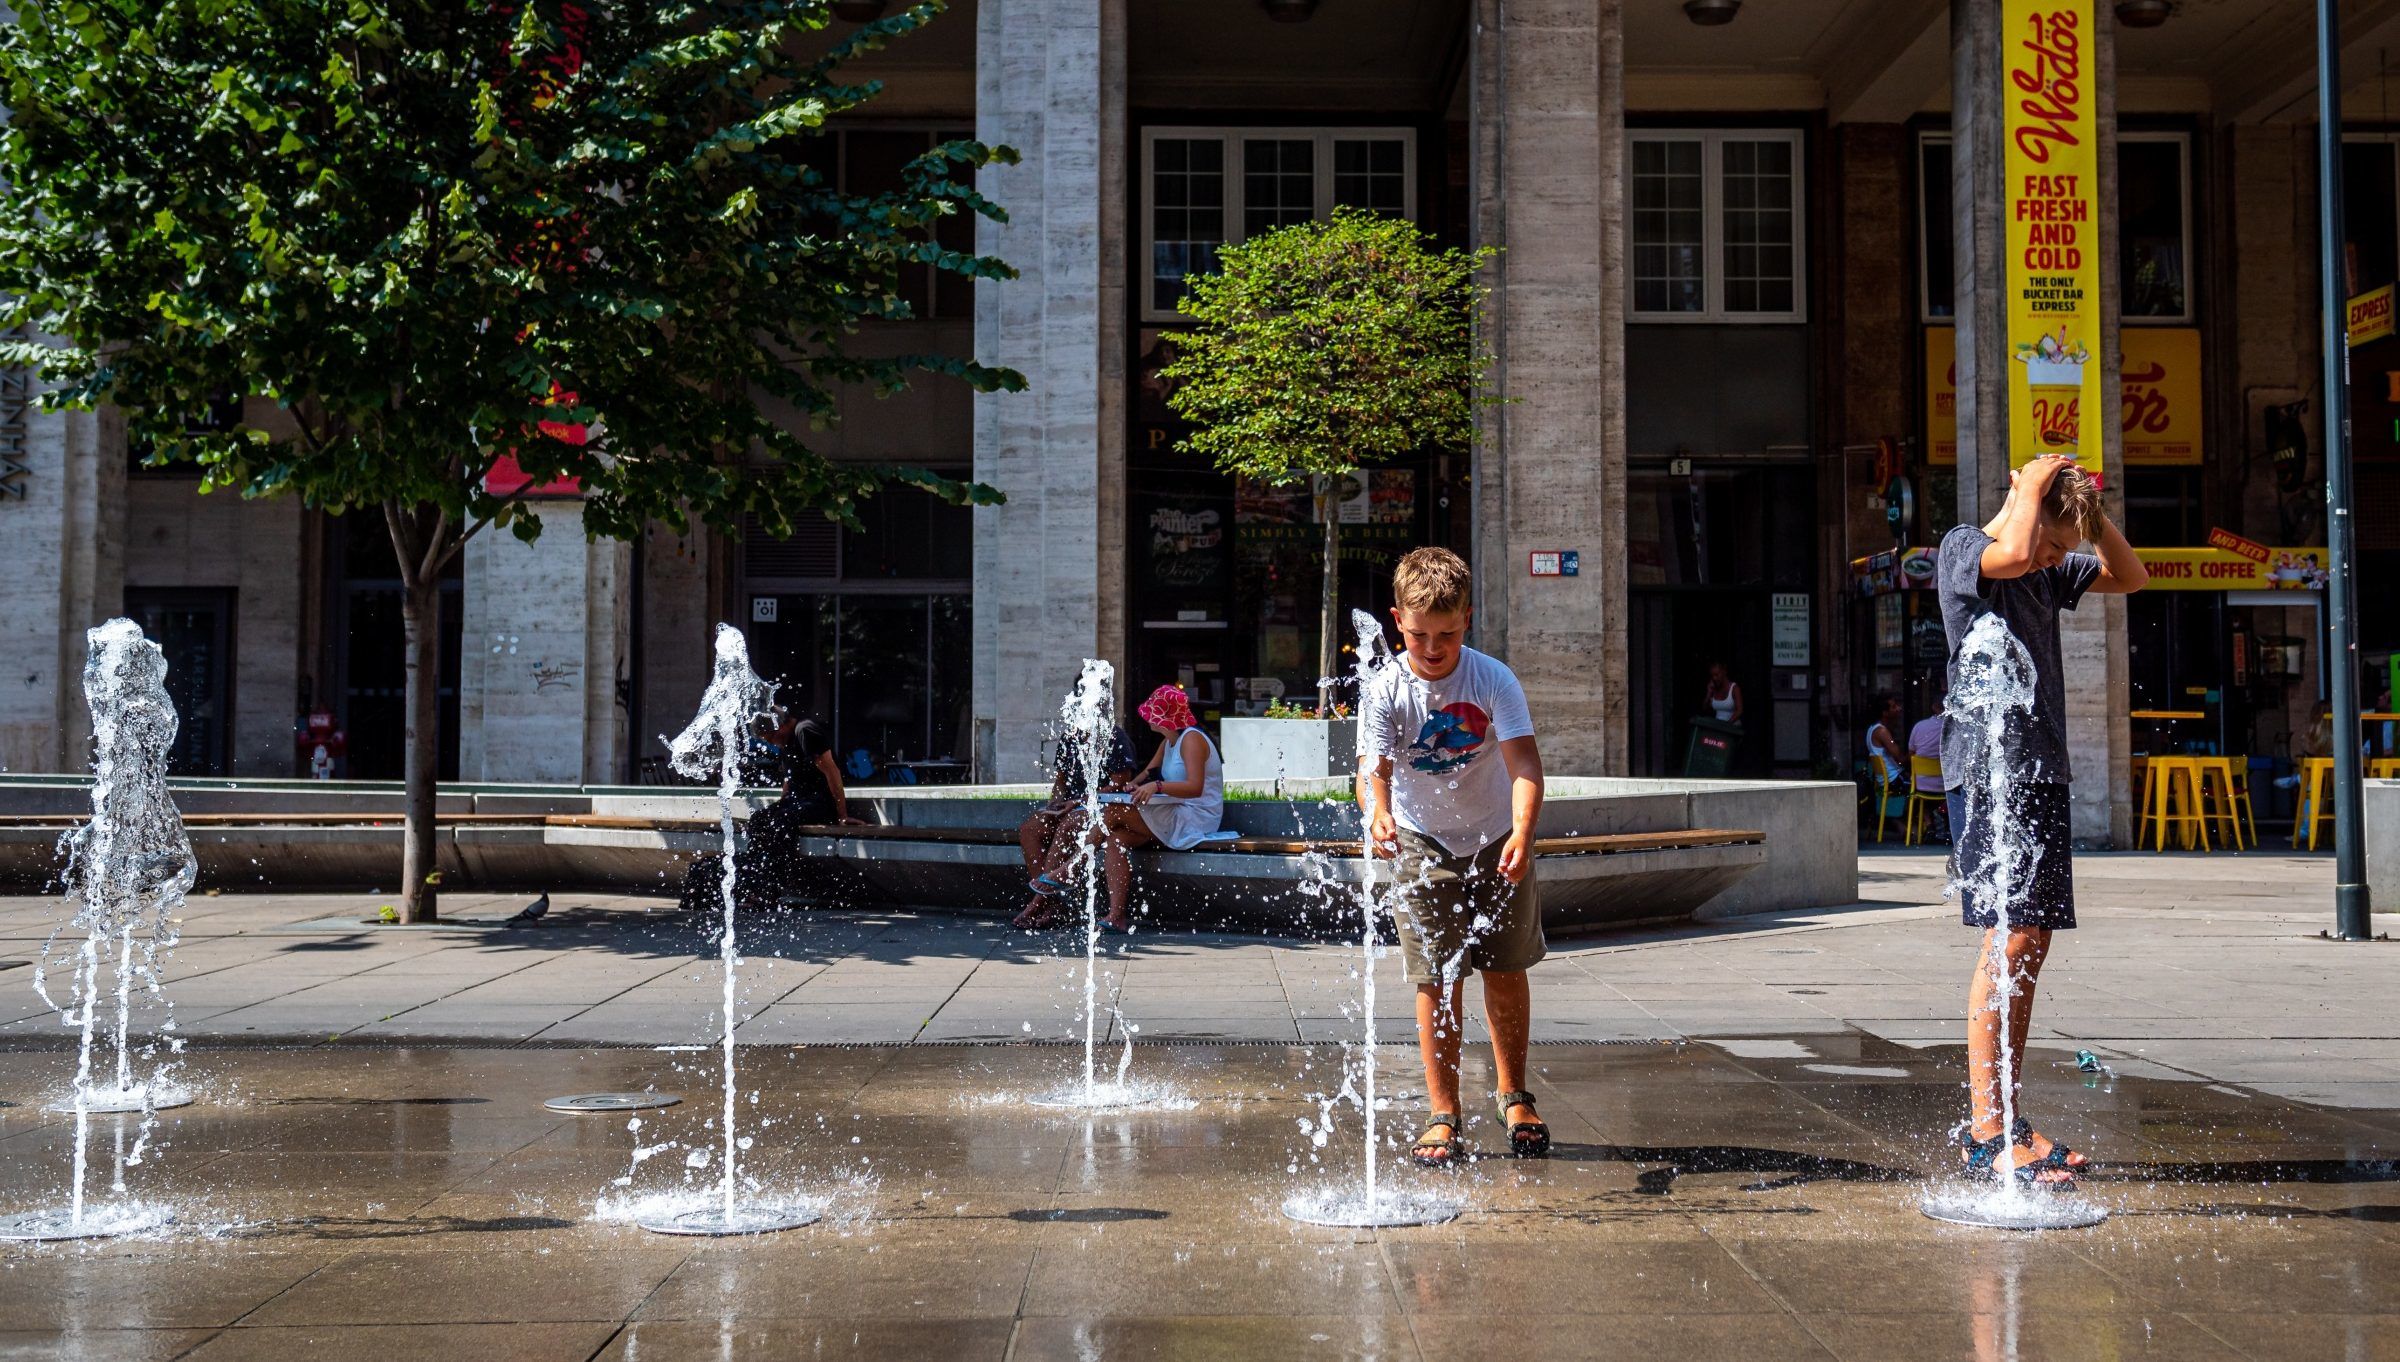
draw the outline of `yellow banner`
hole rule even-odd
[[[2194,465],[2202,462],[2201,343],[2198,329],[2124,326],[2120,331],[2120,388],[2124,462],[2128,466]]]
[[[2120,413],[2125,463],[2131,466],[2191,465],[2203,462],[2200,332],[2189,328],[2124,327],[2121,331]],[[1957,463],[1955,335],[1949,326],[1930,326],[1925,329],[1923,378],[1929,464],[1944,466]],[[2095,463],[2100,451],[2089,451]]]
[[[2101,433],[2094,423],[2106,410],[2100,393],[2098,268],[2100,250],[2112,248],[2100,239],[2095,201],[2098,190],[2093,102],[2096,77],[2087,58],[2094,18],[2091,0],[2003,0],[2003,121],[2011,466],[2018,467],[2045,453],[2065,454],[2096,475],[2101,469]]]
[[[2353,347],[2394,334],[2395,326],[2394,309],[2395,287],[2388,284],[2349,299],[2347,310],[2347,345]]]
[[[1958,444],[1956,392],[1955,332],[1953,326],[1928,326],[1925,332],[1924,385],[1928,430],[1927,448],[1929,462],[1936,465],[1953,465],[1957,462]]]
[[[2227,591],[2281,590],[2296,591],[2322,590],[2326,581],[2326,549],[2319,547],[2269,548],[2263,561],[2224,548],[2139,548],[2135,552],[2149,574],[2148,590]]]

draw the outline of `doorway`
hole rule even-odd
[[[131,588],[125,592],[125,612],[161,650],[168,666],[164,684],[179,721],[174,744],[169,753],[168,774],[179,776],[228,776],[234,669],[232,663],[235,593],[231,588]]]

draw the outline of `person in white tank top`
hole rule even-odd
[[[1722,722],[1740,723],[1743,711],[1742,698],[1738,684],[1732,680],[1726,667],[1721,661],[1710,665],[1707,687],[1706,699],[1714,718]]]

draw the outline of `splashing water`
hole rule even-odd
[[[1075,869],[1085,877],[1085,964],[1082,985],[1083,1058],[1081,1086],[1031,1098],[1036,1106],[1116,1110],[1138,1107],[1175,1108],[1191,1105],[1169,1085],[1133,1080],[1130,1075],[1136,1027],[1127,1024],[1112,998],[1107,1011],[1126,1036],[1113,1081],[1099,1078],[1097,1052],[1105,842],[1087,835],[1079,843]],[[1116,723],[1113,696],[1115,669],[1106,660],[1085,659],[1077,682],[1061,705],[1061,722],[1066,751],[1077,763],[1084,793],[1083,824],[1087,830],[1104,829],[1102,792]]]
[[[720,837],[720,927],[722,1111],[719,1185],[710,1205],[694,1206],[689,1196],[663,1195],[628,1203],[630,1215],[645,1228],[661,1233],[703,1235],[759,1233],[809,1223],[819,1217],[813,1208],[796,1201],[777,1201],[741,1206],[739,1155],[751,1142],[737,1132],[736,1036],[739,955],[736,924],[737,840],[733,810],[751,723],[766,709],[771,687],[750,670],[745,637],[737,628],[720,623],[715,637],[713,674],[693,721],[669,743],[669,764],[678,773],[694,779],[717,777]],[[704,1167],[709,1159],[705,1150],[692,1150],[686,1166]],[[660,1150],[636,1148],[635,1167]]]
[[[2011,790],[2016,783],[2040,774],[2026,769],[2020,757],[2021,725],[2034,709],[2037,674],[2029,653],[1995,612],[1979,618],[1960,647],[1947,700],[1947,723],[1971,734],[1971,755],[1962,785],[1966,815],[1954,835],[1964,847],[1964,828],[1989,828],[1989,844],[1975,865],[1962,867],[1965,856],[1953,856],[1953,880],[1946,892],[1967,901],[1992,905],[1996,925],[1987,933],[1983,962],[1990,979],[1989,1006],[1999,1017],[2000,1050],[1995,1085],[2004,1136],[2016,1126],[2016,1057],[2007,1018],[2020,983],[2005,954],[2013,917],[2031,891],[2041,850]],[[2007,1228],[2065,1228],[2098,1223],[2108,1212],[2074,1196],[2027,1187],[2014,1174],[2015,1143],[2005,1141],[1996,1163],[1992,1188],[1928,1191],[1922,1209],[1934,1218]]]
[[[80,1033],[77,1065],[68,1103],[75,1125],[69,1206],[51,1237],[130,1233],[166,1222],[163,1208],[128,1203],[87,1209],[91,1116],[96,1112],[140,1112],[131,1145],[118,1129],[111,1192],[123,1198],[126,1167],[142,1164],[159,1108],[190,1100],[171,1078],[179,1049],[170,1010],[159,1026],[171,1058],[140,1076],[135,1063],[157,1052],[132,1037],[136,990],[143,1002],[168,1007],[159,969],[178,939],[178,911],[196,878],[197,864],[165,777],[179,722],[164,685],[167,669],[163,653],[131,620],[119,618],[87,631],[88,654],[83,679],[95,745],[90,821],[61,837],[66,892],[76,911],[49,938],[35,964],[34,986],[44,1002]],[[94,1079],[94,1050],[103,1001],[99,982],[105,956],[113,966],[113,1083],[103,1086]],[[68,993],[63,1003],[49,992],[52,966],[68,969]],[[16,1230],[39,1231],[26,1217],[13,1217]],[[61,945],[70,931],[82,937],[71,949]],[[57,1213],[34,1212],[32,1221]]]
[[[1362,1034],[1352,1065],[1349,1045],[1345,1045],[1345,1074],[1340,1090],[1321,1104],[1321,1138],[1332,1130],[1335,1107],[1346,1098],[1355,1101],[1362,1113],[1364,1133],[1360,1184],[1355,1188],[1328,1186],[1295,1191],[1281,1206],[1286,1217],[1309,1223],[1350,1227],[1374,1227],[1438,1223],[1454,1218],[1461,1210],[1457,1202],[1427,1191],[1381,1187],[1378,1180],[1376,962],[1381,952],[1376,923],[1382,899],[1378,892],[1372,848],[1363,848],[1361,877],[1355,886],[1344,884],[1331,859],[1315,848],[1303,856],[1304,893],[1321,903],[1336,905],[1345,894],[1355,899],[1359,921]],[[1351,619],[1358,638],[1355,673],[1361,696],[1384,668],[1399,665],[1373,615],[1354,609]],[[1372,749],[1361,702],[1356,750],[1363,763]]]

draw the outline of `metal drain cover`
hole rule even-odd
[[[560,1096],[547,1099],[543,1104],[545,1108],[558,1111],[584,1113],[604,1113],[668,1107],[679,1104],[682,1099],[677,1095],[654,1092],[600,1092]]]
[[[98,1206],[87,1209],[79,1220],[65,1207],[0,1215],[0,1241],[51,1242],[122,1236],[154,1231],[172,1222],[173,1215],[161,1207],[132,1205],[111,1207]]]

